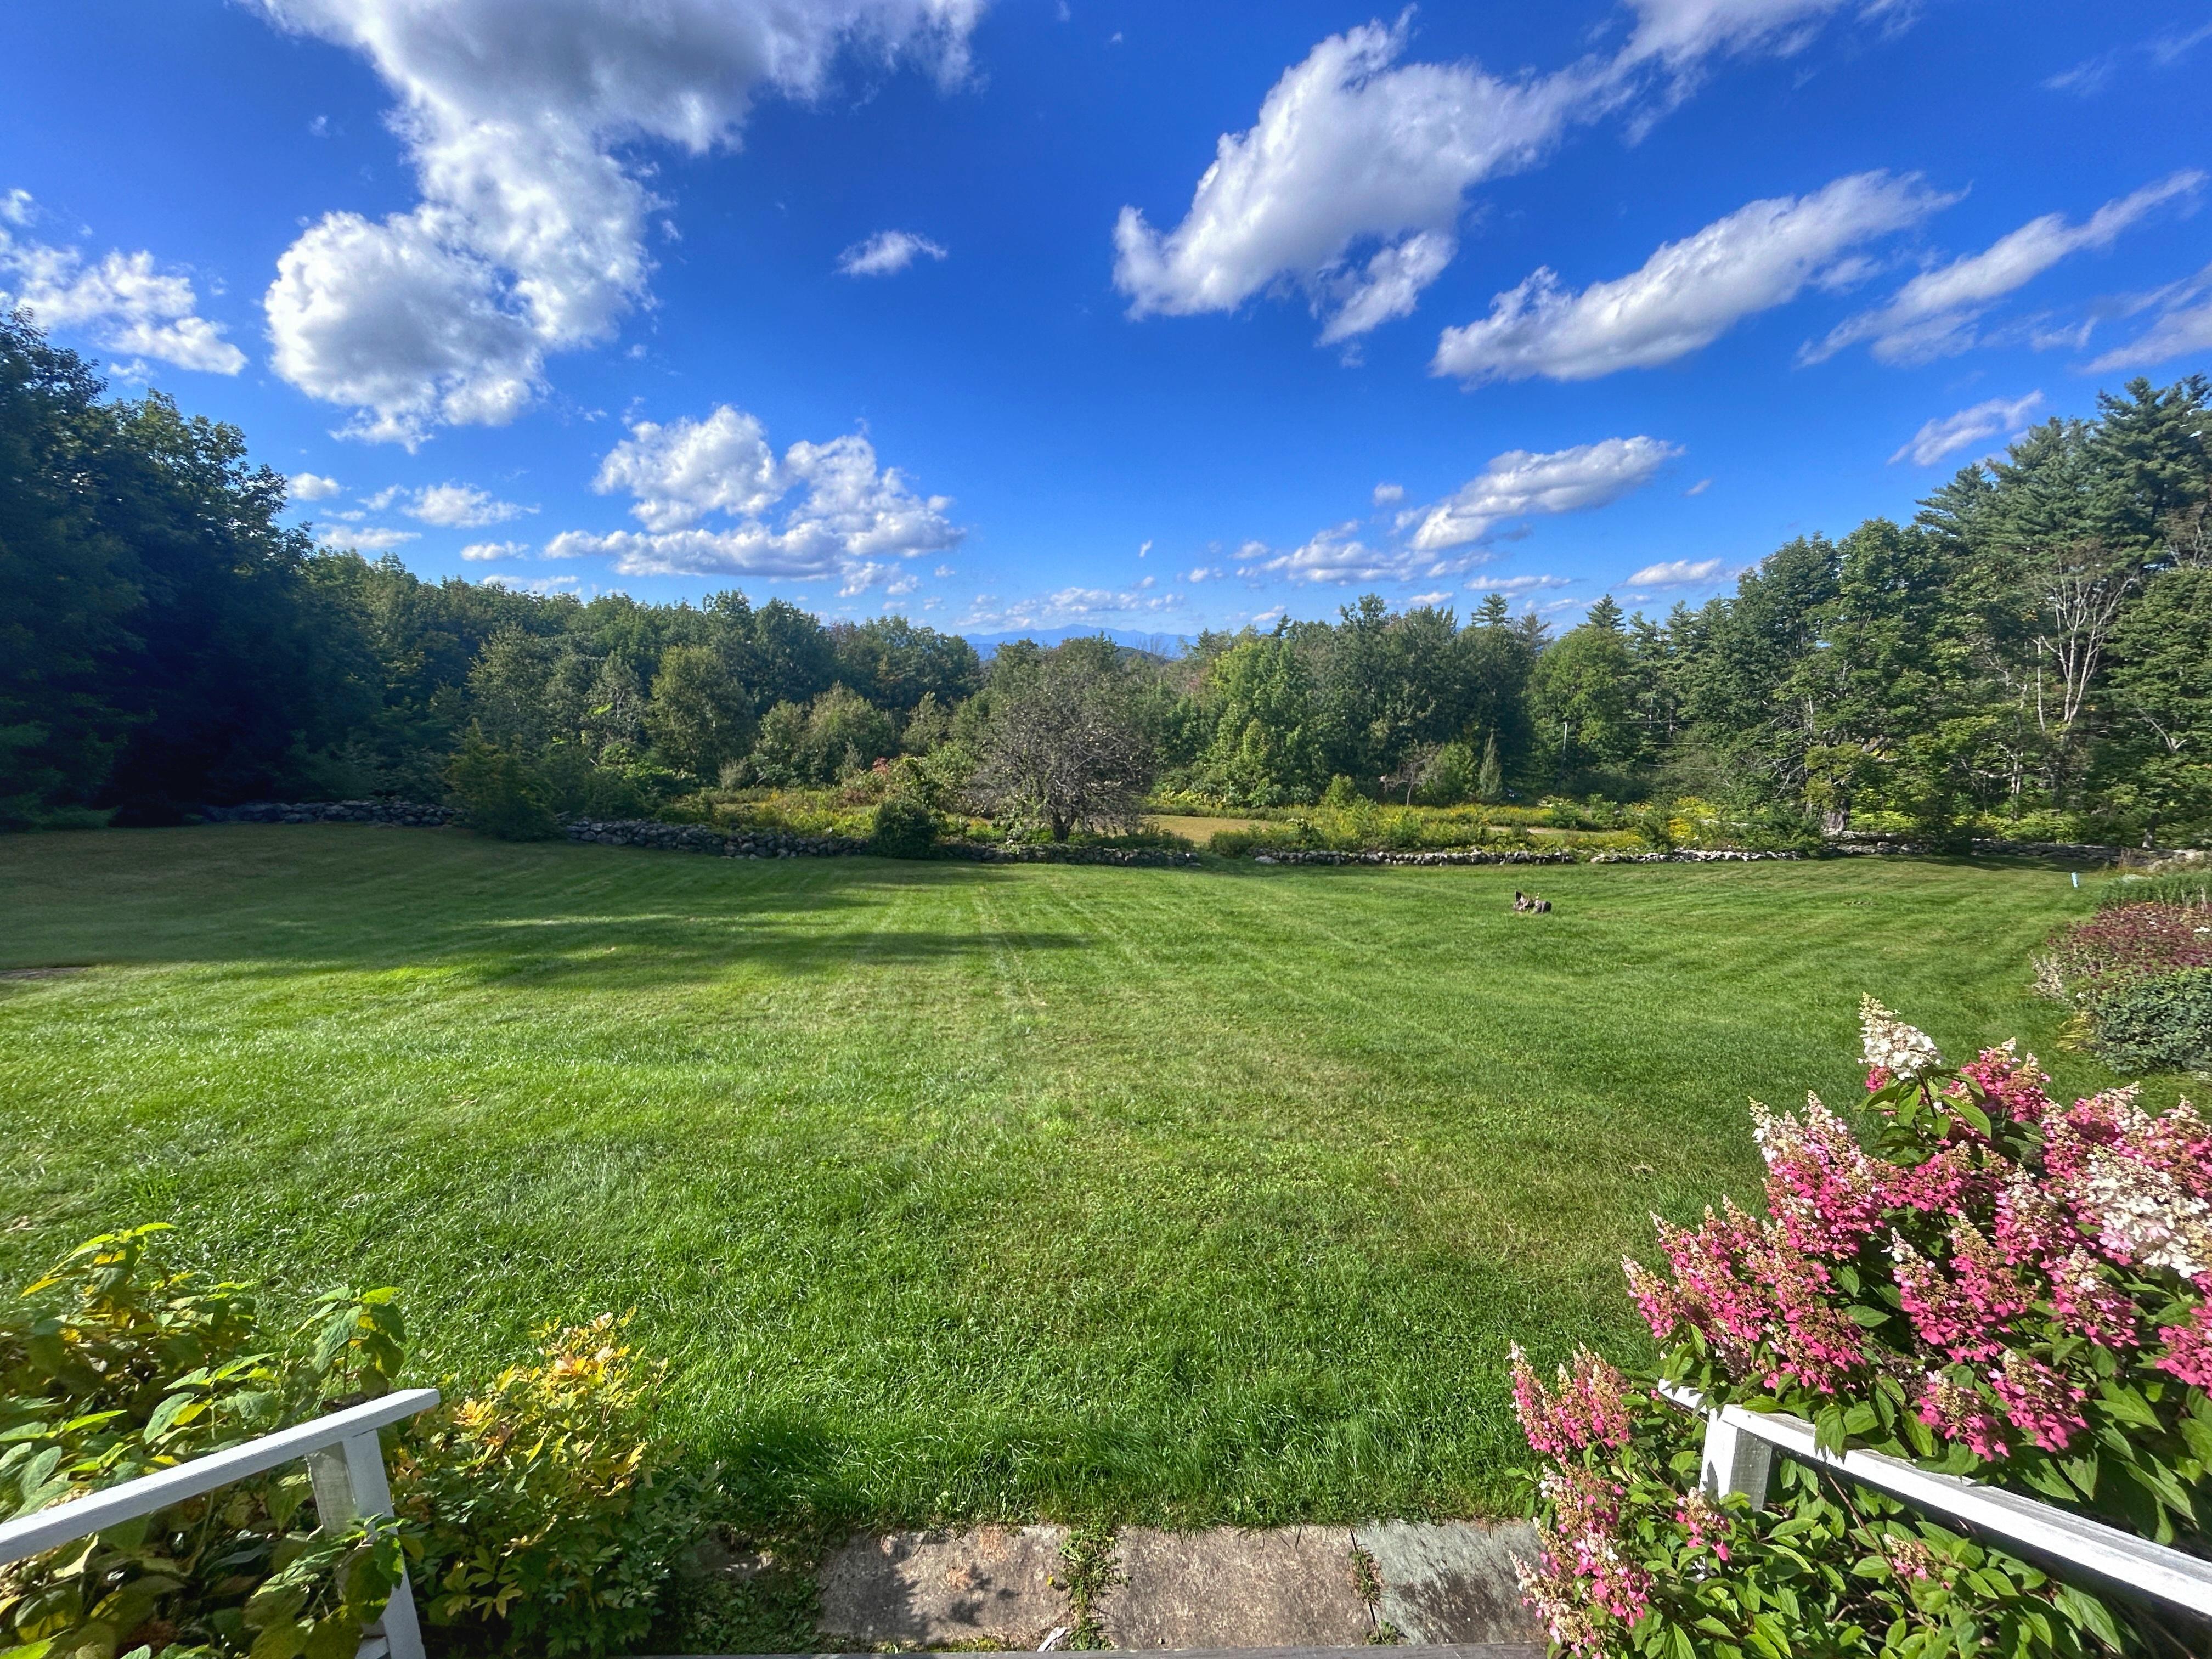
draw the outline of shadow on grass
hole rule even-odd
[[[973,957],[1085,949],[1091,942],[1076,933],[992,927],[988,907],[945,903],[927,890],[988,889],[1014,878],[1005,866],[865,859],[738,861],[659,852],[568,846],[513,847],[410,830],[405,842],[358,828],[343,842],[290,826],[248,843],[231,825],[150,882],[136,868],[104,872],[93,861],[72,872],[79,890],[42,894],[9,955],[42,976],[52,962],[84,968],[218,964],[250,977],[424,970],[463,986],[532,983],[641,989],[745,972],[796,978],[870,967],[920,967]],[[210,832],[143,832],[178,841]]]

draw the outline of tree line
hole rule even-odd
[[[543,595],[413,575],[399,561],[323,550],[283,520],[286,488],[232,427],[185,415],[161,393],[111,399],[91,367],[15,316],[0,331],[0,823],[175,823],[199,806],[267,798],[445,797],[459,757],[502,768],[549,810],[623,817],[702,793],[820,787],[900,773],[934,801],[1026,820],[1053,834],[1124,824],[1148,793],[1264,809],[1354,794],[1420,803],[1691,794],[1814,818],[1833,831],[1870,812],[1900,814],[1934,834],[1976,815],[2053,816],[2167,836],[2212,823],[2211,387],[2200,377],[2102,398],[2094,420],[2050,422],[1932,494],[1909,525],[1873,519],[1838,541],[1799,538],[1742,574],[1734,593],[1654,618],[1603,599],[1564,634],[1491,594],[1468,616],[1362,598],[1333,620],[1203,635],[1178,655],[1133,652],[1099,640],[1001,647],[987,665],[966,641],[893,616],[831,625],[786,602],[722,592],[696,605]]]

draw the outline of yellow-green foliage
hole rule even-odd
[[[1322,805],[1278,815],[1265,828],[1218,832],[1208,842],[1212,852],[1233,857],[1256,851],[1308,848],[1339,851],[1547,848],[1596,850],[1642,845],[1638,836],[1626,830],[1555,826],[1544,811],[1474,805],[1443,808],[1388,805],[1359,798],[1346,806]]]
[[[421,1419],[398,1456],[394,1502],[410,1528],[409,1553],[419,1561],[425,1619],[471,1648],[557,1655],[618,1650],[646,1636],[672,1561],[695,1529],[692,1514],[676,1486],[656,1478],[645,1434],[662,1368],[640,1364],[623,1338],[625,1322],[603,1316],[588,1325],[543,1333],[539,1361],[504,1370],[485,1389]]]
[[[0,1659],[349,1659],[409,1561],[422,1585],[422,1614],[456,1649],[558,1654],[616,1651],[646,1635],[672,1562],[696,1530],[687,1486],[656,1480],[645,1434],[659,1369],[636,1364],[617,1321],[547,1334],[539,1359],[398,1430],[391,1468],[398,1517],[319,1528],[302,1466],[246,1480],[22,1564],[0,1577]],[[0,1519],[137,1476],[319,1414],[328,1401],[386,1393],[404,1359],[404,1328],[392,1291],[328,1295],[288,1334],[261,1325],[251,1288],[167,1265],[161,1225],[95,1237],[32,1285],[0,1324]]]

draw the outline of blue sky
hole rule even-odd
[[[2199,93],[2212,58],[2212,4],[1941,0],[1577,0],[1554,6],[1181,5],[998,0],[16,0],[0,82],[0,291],[116,373],[242,427],[333,544],[395,550],[420,573],[670,599],[735,586],[838,617],[890,610],[969,633],[1093,625],[1160,635],[1330,612],[1364,590],[1469,608],[1493,587],[1567,621],[1604,591],[1652,609],[1703,598],[1790,536],[1893,514],[2031,419],[2087,412],[2098,387],[2212,368],[2212,151]]]

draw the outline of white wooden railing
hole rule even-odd
[[[0,1565],[22,1559],[296,1460],[307,1462],[319,1521],[325,1529],[357,1517],[387,1516],[393,1511],[377,1431],[436,1406],[441,1396],[434,1389],[400,1391],[109,1487],[0,1523]],[[403,1563],[399,1581],[379,1620],[365,1632],[356,1659],[423,1659],[423,1647],[411,1589]]]
[[[2144,1596],[2212,1617],[2212,1563],[2018,1493],[1925,1468],[1902,1459],[1866,1450],[1826,1451],[1818,1446],[1814,1425],[1796,1415],[1752,1412],[1735,1406],[1711,1411],[1695,1390],[1670,1385],[1662,1390],[1674,1405],[1705,1416],[1701,1483],[1709,1497],[1742,1493],[1755,1509],[1765,1506],[1776,1451],[1829,1468],[1940,1516]]]

